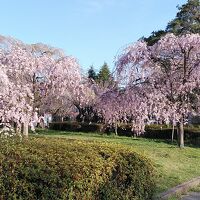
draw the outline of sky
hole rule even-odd
[[[165,28],[168,22],[174,18],[178,10],[175,6],[184,4],[188,0],[0,0],[1,9],[0,14],[0,35],[9,36],[19,39],[26,43],[43,43],[63,49],[67,55],[72,55],[78,59],[81,67],[86,71],[92,64],[97,71],[102,66],[104,62],[107,62],[111,70],[114,68],[114,59],[125,46],[136,41],[143,36],[149,36],[151,32]]]

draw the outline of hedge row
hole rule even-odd
[[[85,141],[50,138],[32,138],[22,143],[15,140],[0,140],[0,199],[4,200],[11,199],[47,199],[92,200],[110,200],[151,199],[154,191],[155,185],[154,170],[150,161],[144,157],[122,146],[107,144],[101,144],[97,142],[89,142]]]
[[[67,121],[63,122],[55,122],[49,123],[49,128],[53,130],[67,131],[78,132],[84,132],[89,133],[87,132],[105,133],[109,134],[114,132],[114,128],[112,127],[107,126],[103,124],[95,123],[83,123],[75,121],[69,122],[71,121]],[[119,128],[118,126],[118,135],[121,136],[132,136],[133,134],[131,130],[131,125],[129,124],[121,124]]]
[[[145,132],[144,137],[148,138],[157,139],[171,139],[172,137],[172,127],[164,125],[165,126],[159,125],[150,125],[145,127]],[[200,138],[200,129],[199,127],[191,126],[185,126],[184,129],[184,138],[186,141],[199,140]],[[174,139],[177,139],[177,130],[175,127],[174,132]]]
[[[92,123],[90,124],[86,123],[82,123],[75,121],[70,122],[66,121],[67,122],[55,122],[49,123],[49,128],[55,130],[67,131],[80,132],[104,132],[105,130],[104,131],[104,126],[102,124]]]
[[[105,127],[104,125],[95,123],[87,124],[89,123],[69,122],[52,122],[54,123],[50,123],[50,129],[57,130],[67,131],[84,132],[104,132],[108,133],[110,132],[114,132],[114,129]],[[145,134],[142,136],[148,138],[161,139],[171,139],[172,131],[172,127],[165,125],[158,125],[155,124],[151,125],[147,125],[145,128]],[[194,139],[200,137],[200,128],[197,126],[187,126],[184,128],[185,132],[185,139],[188,140]],[[123,136],[133,136],[133,134],[131,130],[131,124],[121,124],[119,128],[118,129],[118,135]],[[175,128],[174,135],[175,140],[177,137],[177,132]]]

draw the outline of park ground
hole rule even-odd
[[[48,137],[49,139],[53,137],[64,138],[67,140],[78,140],[95,141],[101,143],[110,143],[122,145],[127,146],[137,152],[144,155],[152,161],[154,165],[156,171],[157,177],[157,185],[156,192],[157,194],[166,190],[200,175],[200,148],[193,146],[187,146],[183,149],[178,148],[177,144],[173,143],[173,144],[168,141],[151,139],[126,137],[110,135],[102,135],[95,133],[87,133],[77,132],[79,133],[61,131],[45,130],[38,130],[39,135],[31,135],[31,137]]]

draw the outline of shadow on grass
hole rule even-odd
[[[107,134],[106,133],[90,132],[84,133],[86,132],[77,132],[61,131],[46,129],[38,129],[36,130],[37,136],[64,137],[84,137],[84,139],[91,139],[100,138],[108,140],[116,140],[121,141],[125,143],[129,142],[131,143],[134,141],[140,141],[144,142],[148,145],[149,142],[154,142],[160,144],[166,144],[170,146],[159,146],[159,148],[177,148],[178,146],[178,144],[176,140],[172,143],[172,141],[168,139],[157,139],[141,137],[136,138],[128,136],[117,136],[113,133]],[[187,147],[198,148],[200,147],[199,143],[194,143],[194,141],[185,141],[185,146]],[[35,136],[34,132],[32,135],[33,136]]]
[[[162,139],[150,139],[150,140],[155,142],[158,143],[163,143],[167,144],[172,145],[170,148],[172,148],[173,145],[175,147],[178,147],[178,141],[176,141],[176,140],[172,142],[171,140],[167,139],[166,140]],[[200,148],[200,143],[196,141],[186,140],[185,143],[185,147],[198,148]]]
[[[47,129],[37,129],[36,131],[37,135],[33,133],[30,135],[35,136],[39,136],[60,137],[76,137],[78,140],[78,137],[86,139],[91,139],[91,140],[96,138],[100,139],[104,139],[112,141],[113,140],[117,141],[122,141],[122,143],[131,143],[135,141],[141,141],[142,143],[145,142],[148,146],[148,142],[152,142],[165,143],[165,141],[164,140],[152,139],[140,137],[134,138],[136,137],[124,136],[117,136],[113,133],[108,134],[104,133],[103,134],[98,132],[87,132],[89,133],[81,132],[75,132],[63,131],[59,131]]]

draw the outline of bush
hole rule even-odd
[[[171,139],[172,133],[172,128],[171,126],[161,125],[156,125],[152,124],[154,125],[149,125],[145,127],[145,133],[143,137],[157,139]],[[191,125],[189,126],[185,126],[184,129],[184,137],[187,142],[187,140],[190,141],[199,138],[200,138],[200,128]],[[174,139],[177,139],[177,130],[175,127],[174,134]]]
[[[103,126],[102,124],[92,123],[90,124],[86,123],[82,123],[74,121],[75,122],[53,122],[49,124],[49,128],[55,130],[67,131],[82,132],[102,132],[103,130]]]
[[[88,124],[89,123],[71,122],[52,122],[54,123],[50,123],[50,129],[57,130],[65,131],[80,132],[94,132],[109,133],[114,132],[114,128],[112,127],[106,127],[105,125],[101,124],[94,123]],[[145,128],[145,132],[141,137],[149,138],[154,139],[171,139],[172,131],[172,126],[156,124],[152,124],[150,125],[146,125]],[[184,127],[184,131],[185,140],[194,143],[198,142],[200,137],[200,127],[197,125],[188,125]],[[118,130],[118,135],[121,136],[129,136],[127,137],[133,136],[132,127],[130,123],[124,124],[123,123],[119,125]],[[174,139],[177,139],[177,131],[175,127],[174,134]]]
[[[121,199],[125,200],[134,199],[151,199],[154,191],[154,171],[152,165],[149,160],[138,154],[122,146],[117,145],[103,144],[96,142],[87,142],[85,141],[47,138],[32,138],[22,143],[15,140],[0,140],[0,199],[67,199],[82,200],[97,199],[108,200]]]
[[[67,122],[53,122],[49,124],[49,128],[53,130],[67,131],[78,132],[86,132],[86,133],[90,132],[105,133],[109,133],[107,134],[114,132],[114,127],[107,126],[103,124],[95,123],[83,123],[75,121],[71,122],[69,121],[65,121]],[[132,136],[131,125],[132,124],[120,124],[120,125],[118,128],[118,135],[121,136]]]

